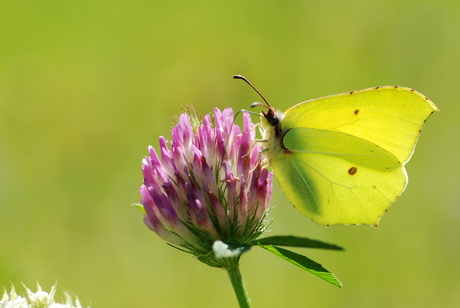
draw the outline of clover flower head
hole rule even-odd
[[[172,129],[172,137],[169,142],[163,137],[159,137],[159,148],[158,153],[153,147],[149,146],[149,156],[143,159],[142,166],[144,181],[140,189],[142,206],[145,213],[144,220],[146,225],[163,239],[181,249],[193,253],[199,260],[212,266],[222,266],[212,253],[212,246],[215,241],[243,244],[253,241],[264,231],[267,225],[265,218],[269,209],[272,192],[272,173],[267,170],[259,153],[262,148],[255,142],[255,129],[248,113],[243,113],[243,129],[235,124],[232,109],[214,110],[214,116],[207,115],[200,121],[193,109],[189,108],[187,112],[180,115],[176,124]]]

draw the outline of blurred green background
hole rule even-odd
[[[315,224],[291,207],[277,187],[273,202],[271,235],[292,234],[314,238],[344,246],[347,252],[300,250],[337,275],[345,287],[341,290],[260,249],[254,249],[242,257],[242,273],[254,307],[454,307],[460,300],[460,191],[458,184],[460,169],[460,84],[460,2],[455,0],[325,1],[237,1],[225,2],[197,1],[0,1],[0,286],[8,287],[11,280],[22,293],[21,281],[32,288],[37,280],[47,290],[57,279],[59,298],[63,289],[76,293],[84,304],[99,307],[236,307],[237,303],[225,272],[202,264],[190,256],[168,246],[142,224],[142,214],[130,205],[140,200],[138,189],[142,182],[140,167],[148,145],[157,146],[160,134],[168,137],[173,118],[186,104],[193,104],[199,113],[210,113],[214,107],[242,109],[260,98],[246,85],[231,78],[232,74],[243,74],[251,80],[274,106],[282,110],[307,99],[375,86],[396,85],[414,88],[432,99],[442,109],[428,121],[413,158],[407,166],[410,180],[405,193],[382,219],[378,228],[341,226],[323,227]]]

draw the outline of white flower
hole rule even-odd
[[[82,308],[81,304],[77,298],[74,299],[72,296],[65,292],[66,303],[64,304],[54,302],[54,297],[56,290],[56,285],[52,286],[50,292],[48,293],[42,290],[40,285],[37,282],[37,292],[33,292],[24,285],[28,298],[29,299],[19,296],[16,292],[14,286],[12,285],[10,293],[8,294],[5,288],[4,294],[0,302],[0,308]]]

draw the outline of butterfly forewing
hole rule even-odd
[[[401,163],[407,162],[411,156],[423,125],[429,116],[438,109],[434,104],[421,94],[409,88],[395,87],[380,87],[335,95],[309,101],[297,105],[287,110],[282,125],[282,129],[301,127],[308,127],[343,132],[369,141],[387,150],[397,157]]]

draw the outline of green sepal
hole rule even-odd
[[[268,237],[256,240],[251,243],[253,245],[258,245],[256,246],[265,245],[290,246],[291,247],[314,248],[322,249],[339,250],[343,251],[345,249],[336,245],[330,244],[315,240],[293,236],[271,236],[273,237]]]
[[[283,248],[271,245],[257,245],[260,247],[267,250],[291,263],[301,268],[338,287],[342,288],[342,284],[332,273],[327,270],[320,264],[304,256]]]
[[[133,203],[132,206],[134,206],[143,212],[143,214],[147,215],[146,214],[146,212],[142,204],[138,203]]]

